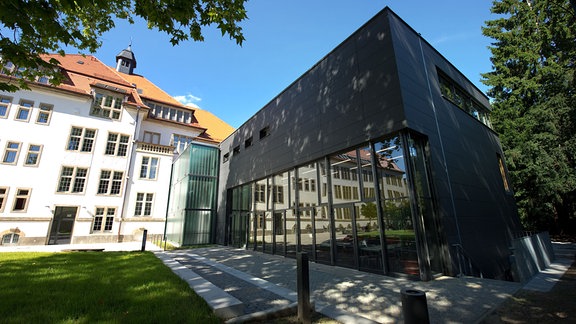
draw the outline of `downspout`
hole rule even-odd
[[[129,197],[128,193],[129,183],[131,179],[131,175],[132,173],[135,155],[136,145],[135,147],[136,139],[137,135],[139,131],[139,116],[141,107],[138,104],[137,108],[137,112],[135,120],[135,125],[132,139],[131,144],[130,155],[128,159],[128,164],[127,173],[125,177],[124,193],[123,197],[121,210],[120,217],[120,222],[118,228],[117,242],[122,242],[121,237],[121,233],[122,225],[124,221],[124,216],[126,209],[126,204]]]

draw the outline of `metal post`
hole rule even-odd
[[[145,251],[147,236],[147,229],[144,229],[143,232],[142,240],[142,244],[141,251]]]
[[[401,293],[401,297],[404,320],[404,324],[423,324],[430,323],[429,318],[426,296],[425,292],[419,290],[411,289],[402,289]]]
[[[298,319],[300,323],[308,324],[311,323],[311,309],[310,302],[309,279],[309,266],[307,253],[299,252],[297,255],[297,281],[298,303]]]

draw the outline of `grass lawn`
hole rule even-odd
[[[90,252],[44,253],[23,252],[21,253],[0,253],[0,322],[5,323],[191,323],[221,323],[202,298],[196,295],[185,282],[177,276],[150,252]]]

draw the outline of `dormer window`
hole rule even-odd
[[[90,114],[94,116],[119,120],[121,116],[122,108],[122,98],[104,94],[96,92],[93,105]]]

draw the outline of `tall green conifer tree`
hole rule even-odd
[[[549,230],[555,233],[576,233],[576,18],[570,0],[502,0],[493,2],[492,13],[499,15],[497,19],[487,21],[482,33],[494,40],[491,47],[493,70],[483,75],[483,82],[490,87],[488,94],[493,100],[493,124],[501,139],[515,192],[521,218],[528,230]]]

